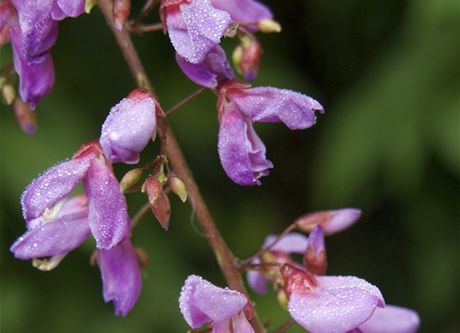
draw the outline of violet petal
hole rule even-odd
[[[229,13],[233,21],[237,23],[241,22],[246,24],[251,23],[256,23],[261,20],[266,19],[272,19],[273,15],[269,8],[257,1],[251,0],[211,0],[213,6],[217,8],[225,11]],[[245,26],[247,28],[252,31],[258,30],[256,24],[250,24]]]
[[[116,315],[125,316],[134,306],[140,294],[142,284],[142,280],[139,265],[135,251],[129,238],[128,238],[116,246],[108,250],[98,250],[97,255],[97,260],[101,273],[103,284],[103,296],[105,302],[113,301]]]
[[[224,169],[228,176],[236,183],[242,185],[260,185],[259,178],[268,174],[269,169],[273,167],[272,163],[266,159],[265,154],[266,150],[263,143],[255,132],[250,121],[236,109],[231,102],[223,112],[220,121],[220,125],[218,143],[218,150],[221,162]]]
[[[205,58],[202,62],[195,64],[187,61],[176,53],[176,60],[179,66],[187,77],[196,84],[209,88],[215,88],[221,80],[230,79],[235,79],[235,74],[231,68],[225,54],[224,50],[218,45],[217,45],[208,52]]]
[[[55,4],[56,3],[65,15],[65,17],[61,17],[59,18],[53,17],[53,19],[57,20],[61,20],[66,17],[77,17],[84,13],[85,11],[85,0],[56,0]]]
[[[223,36],[228,27],[232,23],[229,13],[215,8],[211,5],[210,0],[194,0],[194,1],[181,3],[179,11],[168,11],[166,22],[169,37],[177,53],[182,57],[188,61],[196,64],[201,62],[209,51],[220,42],[221,37]]]
[[[16,258],[23,259],[30,259],[55,256],[69,252],[81,245],[86,240],[90,233],[89,227],[87,221],[88,210],[62,216],[50,221],[44,221],[42,224],[30,229],[13,244],[10,249],[14,254]]]
[[[306,293],[297,293],[293,292],[289,301],[289,311],[294,320],[307,330],[313,333],[343,333],[355,328],[370,318],[378,304],[382,301],[380,291],[374,286],[361,279],[354,277],[318,277],[317,278],[319,284],[312,292]],[[377,293],[381,297],[376,297]]]
[[[361,214],[361,210],[354,208],[342,208],[344,209],[339,209],[332,211],[332,214],[328,221],[322,225],[323,229],[326,234],[333,234],[341,231],[348,228],[352,225],[360,218]]]
[[[82,158],[72,159],[58,164],[52,167],[33,181],[26,189],[23,193],[21,199],[21,203],[25,220],[28,221],[38,217],[44,212],[46,208],[50,209],[61,199],[71,192],[77,184],[83,178],[87,171],[94,156],[95,155],[91,154]]]
[[[216,323],[220,323],[231,318],[241,311],[247,303],[246,297],[237,291],[226,288],[220,288],[214,285],[200,277],[195,275],[192,275],[187,278],[182,288],[179,300],[180,310],[190,327],[197,328],[209,321]]]
[[[372,316],[365,322],[358,327],[364,333],[412,333],[416,332],[420,324],[420,319],[417,313],[410,309],[392,305],[387,305],[383,308],[376,308]]]
[[[125,238],[129,236],[130,230],[130,224],[127,212],[127,207],[124,195],[120,191],[119,184],[112,172],[102,160],[95,158],[91,164],[87,174],[84,179],[84,188],[89,200],[89,211],[88,222],[96,242],[97,249],[109,249],[115,246]]]
[[[146,146],[150,140],[156,128],[155,107],[154,101],[151,95],[143,90],[139,89],[134,91],[126,98],[125,98],[112,108],[102,127],[102,131],[100,139],[100,143],[106,157],[113,163],[120,162],[130,164],[136,164],[139,160],[139,154]]]
[[[314,125],[316,121],[315,111],[323,112],[323,108],[317,101],[310,97],[290,90],[267,87],[259,87],[246,89],[242,92],[233,93],[229,92],[229,96],[242,112],[243,112],[255,122],[282,122],[291,129],[303,129],[308,128]]]
[[[308,237],[300,233],[293,232],[288,234],[279,240],[275,245],[271,247],[270,251],[275,251],[287,253],[287,254],[292,253],[297,253],[302,254],[306,251],[308,244]],[[271,244],[277,239],[278,235],[268,235],[265,240],[263,247],[264,248]]]

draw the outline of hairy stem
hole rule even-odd
[[[157,114],[158,131],[160,136],[165,138],[167,155],[173,169],[177,176],[184,182],[188,192],[189,200],[195,211],[198,220],[216,257],[217,261],[230,288],[246,294],[250,305],[252,304],[241,278],[238,268],[238,264],[236,259],[219,232],[196,183],[194,179],[191,171],[175,138],[174,134],[168,125],[166,118]],[[155,91],[149,80],[132,42],[130,34],[126,31],[118,31],[113,24],[112,13],[112,1],[108,0],[100,0],[99,6],[109,25],[113,33],[133,76],[139,87],[148,87],[155,96]],[[250,321],[256,333],[263,333],[264,331],[260,324],[256,315]]]
[[[169,117],[174,113],[185,105],[194,98],[202,93],[205,89],[206,88],[201,88],[186,97],[177,103],[165,112],[165,116],[168,117]]]

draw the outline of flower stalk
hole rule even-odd
[[[217,227],[201,194],[199,188],[185,159],[181,149],[172,131],[169,127],[166,118],[157,114],[157,123],[159,136],[166,146],[166,152],[172,168],[175,174],[185,183],[190,201],[198,220],[209,243],[215,254],[217,261],[230,288],[245,294],[251,304],[249,297],[240,275],[237,261],[233,254],[226,244]],[[138,86],[149,89],[158,100],[155,90],[146,73],[131,39],[129,32],[117,30],[114,24],[112,14],[112,2],[109,0],[100,0],[98,4],[112,31],[128,66]],[[250,320],[251,325],[256,333],[260,333],[264,332],[256,316]]]

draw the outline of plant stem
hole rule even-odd
[[[147,201],[137,212],[132,219],[132,228],[134,228],[145,215],[150,209],[150,203]]]
[[[186,97],[167,110],[165,113],[165,117],[169,117],[175,112],[181,108],[185,105],[195,97],[201,94],[205,89],[206,88],[201,88]]]
[[[139,33],[139,34],[147,32],[153,32],[162,31],[163,29],[162,23],[161,22],[159,23],[147,24],[143,24],[129,25],[129,31],[135,33]]]
[[[242,281],[238,268],[238,264],[233,254],[225,242],[217,228],[195,181],[178,143],[175,138],[174,134],[168,125],[166,118],[157,114],[158,131],[160,136],[165,138],[167,155],[173,169],[177,176],[184,182],[188,192],[189,200],[196,213],[197,219],[201,226],[214,253],[229,287],[245,294],[248,299],[248,303],[252,308],[252,303]],[[138,86],[143,87],[147,87],[151,90],[152,94],[156,95],[155,91],[148,78],[132,42],[130,34],[126,31],[118,31],[113,24],[112,13],[112,2],[109,0],[99,0],[99,6],[109,25],[113,33],[125,59]],[[263,333],[264,331],[255,315],[250,322],[256,333]]]

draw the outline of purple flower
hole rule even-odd
[[[142,280],[138,261],[135,250],[129,238],[127,238],[116,246],[108,250],[101,249],[97,251],[97,262],[100,269],[103,283],[103,295],[105,302],[113,301],[116,315],[125,316],[134,306],[140,294],[142,284]]]
[[[196,84],[209,88],[216,88],[221,81],[235,79],[235,75],[229,64],[224,50],[218,45],[217,45],[209,51],[201,62],[195,64],[188,61],[183,58],[176,53],[176,60],[179,66],[187,77]]]
[[[91,233],[88,218],[89,214],[88,199],[84,194],[70,199],[64,199],[41,216],[27,222],[28,231],[12,245],[11,250],[18,259],[33,260],[34,266],[42,270],[50,270],[56,267],[67,254],[82,244]],[[139,295],[142,284],[139,265],[137,261],[136,254],[130,240],[126,239],[109,249],[97,251],[97,261],[101,271],[103,283],[103,293],[105,302],[114,301],[116,315],[125,316],[134,305]],[[47,261],[40,259],[50,257]]]
[[[156,127],[155,108],[155,101],[151,93],[144,89],[135,89],[125,98],[112,108],[102,127],[100,142],[105,155],[112,163],[120,162],[130,164],[136,164],[139,160],[139,154],[146,146],[154,133]]]
[[[268,87],[249,88],[249,85],[234,81],[230,81],[219,87],[218,105],[220,125],[218,144],[218,150],[221,162],[226,173],[235,183],[242,185],[261,185],[259,178],[268,174],[273,165],[265,156],[265,147],[253,129],[252,122],[282,122],[291,130],[309,128],[315,124],[316,120],[315,111],[323,112],[322,106],[312,98],[292,91]]]
[[[237,23],[243,24],[252,31],[258,30],[256,23],[262,20],[268,19],[272,19],[273,15],[268,7],[256,1],[252,0],[211,0],[213,6],[217,8],[225,11],[229,13],[233,21]]]
[[[320,225],[325,234],[328,235],[334,234],[342,231],[354,224],[361,216],[361,210],[354,208],[343,208],[329,211],[321,211],[307,214],[300,217],[294,222],[296,224],[297,228],[305,232],[310,232],[316,225]]]
[[[385,302],[378,288],[359,278],[351,276],[315,276],[285,263],[281,269],[286,291],[289,297],[288,308],[290,314],[294,320],[311,333],[343,333],[356,328],[368,320],[372,315],[377,307],[383,307]]]
[[[219,43],[221,38],[225,33],[227,29],[232,22],[229,14],[212,6],[210,0],[192,0],[188,1],[182,0],[163,0],[161,7],[161,14],[164,25],[168,32],[169,37],[178,55],[191,63],[196,64],[202,62],[210,50],[214,48]]]
[[[54,69],[49,49],[55,44],[58,32],[58,21],[70,16],[74,17],[83,13],[85,0],[76,1],[64,0],[27,1],[17,0],[7,0],[2,5],[2,20],[7,22],[9,36],[11,40],[15,69],[20,79],[19,90],[21,98],[29,104],[34,109],[37,102],[50,92],[54,84]]]
[[[278,237],[277,235],[271,235],[267,236],[263,245],[262,248],[270,247],[268,251],[270,254],[270,263],[284,264],[289,263],[295,266],[299,266],[290,257],[291,253],[303,254],[307,249],[309,242],[308,237],[299,233],[290,233],[280,239],[275,243]],[[268,281],[264,274],[260,271],[254,270],[249,270],[247,274],[247,280],[250,287],[258,294],[265,294],[267,291],[267,285]],[[256,264],[262,263],[258,258],[251,263]]]
[[[393,305],[387,305],[383,308],[377,307],[371,317],[365,322],[358,327],[357,332],[366,333],[412,333],[416,332],[420,324],[420,319],[417,313],[413,310]]]
[[[88,224],[92,234],[96,240],[96,244],[99,249],[109,249],[115,246],[128,236],[130,231],[130,224],[127,213],[127,208],[124,196],[119,189],[119,185],[111,169],[107,164],[100,150],[100,146],[96,142],[82,147],[72,159],[58,164],[48,170],[32,182],[23,193],[21,201],[24,217],[27,223],[46,215],[48,211],[53,210],[57,203],[63,199],[82,181],[89,201],[88,206]]]
[[[179,302],[181,312],[190,327],[194,329],[198,328],[207,322],[212,328],[212,333],[226,333],[230,332],[241,333],[252,333],[254,332],[243,310],[247,304],[247,300],[245,296],[239,292],[226,288],[220,288],[214,285],[200,277],[195,275],[190,275],[187,279],[181,291]]]

